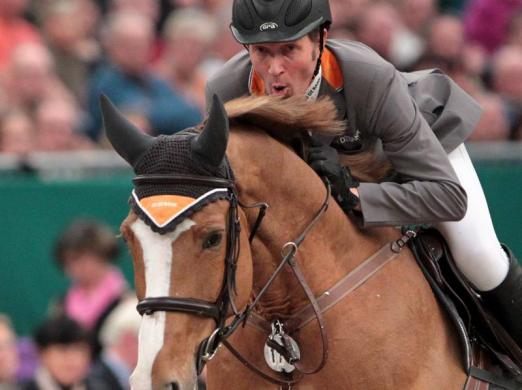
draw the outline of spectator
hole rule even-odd
[[[101,117],[98,101],[101,93],[105,93],[116,105],[125,110],[140,110],[148,119],[154,132],[170,134],[199,123],[201,116],[197,107],[191,105],[169,87],[168,83],[154,75],[148,70],[149,55],[154,35],[153,27],[151,21],[145,17],[135,13],[118,13],[111,16],[107,23],[105,34],[105,44],[108,56],[108,63],[101,66],[91,79],[89,92],[88,107],[93,123],[88,133],[91,138],[97,140],[99,136],[101,124]]]
[[[364,10],[373,0],[331,0],[330,4],[332,15],[335,15],[335,26],[332,26],[332,36],[344,36],[348,31],[352,32],[357,20],[359,20]]]
[[[41,40],[38,30],[22,17],[27,7],[27,0],[2,0],[0,3],[0,69],[4,69],[7,64],[14,49],[19,45],[26,43],[35,43]]]
[[[522,117],[522,48],[515,46],[505,46],[497,52],[492,62],[491,73],[492,84],[495,91],[501,96],[504,101],[510,128],[511,138],[517,138],[516,134],[519,134]]]
[[[4,75],[3,84],[5,91],[7,101],[10,107],[20,109],[32,114],[40,102],[48,98],[53,98],[74,101],[73,96],[58,78],[55,72],[53,59],[51,54],[46,47],[40,44],[24,44],[17,47],[13,53],[7,70]]]
[[[471,142],[484,141],[508,141],[510,134],[510,128],[505,111],[505,107],[501,98],[495,94],[490,93],[488,94],[483,94],[477,98],[483,110],[480,120],[473,132],[467,140]]]
[[[34,338],[38,348],[40,364],[33,379],[22,385],[23,390],[59,390],[63,389],[76,390],[96,390],[86,379],[91,359],[90,334],[74,320],[63,316],[48,319],[36,330]]]
[[[96,386],[97,390],[125,390],[129,389],[129,378],[137,363],[138,351],[138,334],[141,318],[136,310],[137,299],[133,294],[122,301],[113,311],[107,319],[100,333],[100,337],[103,348],[100,358],[93,365],[90,376],[92,380],[96,382]]]
[[[431,21],[437,14],[436,4],[437,5],[436,0],[394,0],[398,8],[397,9],[400,15],[401,20],[404,26],[410,31],[420,37],[424,37],[426,32],[425,30]]]
[[[88,29],[82,21],[83,17],[82,13],[84,8],[81,0],[59,0],[50,4],[45,10],[42,17],[42,30],[50,50],[55,60],[57,74],[63,82],[74,94],[78,102],[84,103],[86,99],[86,90],[90,69],[98,62],[100,54],[99,45],[89,35]]]
[[[522,8],[513,14],[510,20],[507,38],[507,44],[514,45],[522,48]]]
[[[365,44],[369,46],[386,59],[391,60],[392,51],[395,35],[400,27],[399,17],[394,7],[387,3],[373,3],[363,10],[355,28],[355,38]]]
[[[464,32],[462,23],[459,18],[451,15],[443,15],[434,19],[430,26],[427,45],[427,50],[432,56],[440,58],[450,63],[456,64],[460,61],[465,45]]]
[[[111,0],[110,5],[110,13],[123,13],[128,12],[133,13],[137,13],[142,15],[154,23],[158,21],[160,17],[159,10],[160,12],[159,2],[156,0]]]
[[[6,112],[0,122],[0,153],[2,153],[23,156],[30,152],[34,149],[34,143],[33,124],[29,116],[23,111],[14,110]]]
[[[485,66],[485,56],[482,50],[475,44],[467,45],[465,41],[462,22],[457,17],[450,15],[441,15],[433,19],[428,29],[427,42],[427,46],[423,55],[419,60],[412,68],[416,70],[430,68],[438,68],[450,76],[460,87],[473,96],[477,98],[483,94],[483,86],[480,80],[480,76],[484,70]],[[485,98],[485,102],[490,100]]]
[[[110,0],[110,14],[133,13],[139,14],[148,19],[154,27],[155,31],[159,31],[160,16],[160,10],[159,1],[155,0]],[[154,62],[160,57],[163,49],[163,44],[161,39],[155,33],[149,53],[149,62]]]
[[[518,10],[522,9],[522,0],[470,0],[464,14],[464,20],[466,36],[469,41],[478,43],[490,54],[495,52],[500,46],[506,42],[506,36],[510,19],[513,14]]]
[[[14,390],[18,388],[16,381],[16,375],[19,365],[19,358],[16,345],[16,337],[8,317],[0,313],[0,390]]]
[[[522,48],[511,46],[505,46],[497,52],[493,59],[492,70],[492,81],[495,90],[507,99],[522,103]]]
[[[100,346],[98,338],[99,330],[107,316],[128,290],[127,284],[120,270],[112,264],[119,252],[119,248],[115,235],[108,226],[94,220],[75,220],[64,230],[55,243],[55,256],[60,266],[73,283],[66,293],[60,309],[67,315],[94,332],[94,351],[95,357],[100,352]]]
[[[400,22],[399,26],[393,38],[390,57],[393,63],[402,70],[408,69],[422,56],[426,44],[425,39],[427,34],[426,29],[429,24],[436,15],[435,0],[394,0]]]
[[[157,72],[170,83],[172,88],[178,90],[186,99],[199,107],[202,113],[205,106],[205,94],[204,89],[206,78],[200,67],[201,64],[208,52],[211,44],[217,35],[217,28],[211,15],[199,9],[191,8],[186,8],[172,12],[166,22],[164,28],[165,50],[163,56],[156,65]]]
[[[80,116],[79,112],[71,102],[64,100],[55,100],[45,100],[39,104],[35,112],[36,142],[35,149],[39,151],[66,151],[92,148],[92,144],[84,135],[77,132]]]
[[[243,47],[237,43],[230,32],[229,23],[231,16],[231,9],[230,4],[227,3],[214,10],[213,15],[215,19],[216,34],[209,50],[200,68],[207,78],[220,68],[226,61],[243,49]]]

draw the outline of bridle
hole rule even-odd
[[[156,297],[144,298],[138,303],[137,308],[140,315],[149,315],[157,311],[178,312],[213,318],[216,322],[216,328],[209,338],[216,339],[217,335],[224,327],[230,308],[237,314],[237,309],[231,299],[232,294],[235,290],[235,277],[237,261],[239,257],[239,239],[240,223],[238,215],[238,200],[234,182],[228,179],[200,176],[165,174],[157,174],[153,175],[143,175],[137,176],[133,179],[134,185],[147,184],[183,184],[209,186],[227,189],[230,206],[228,213],[228,228],[226,246],[224,279],[221,290],[216,301],[212,302],[191,298]],[[205,352],[213,352],[209,345]]]
[[[301,379],[302,375],[297,379],[285,380],[274,377],[265,373],[247,361],[227,342],[227,338],[231,336],[241,324],[245,324],[253,309],[275,279],[287,264],[291,267],[312,306],[319,324],[323,345],[322,359],[318,366],[311,370],[306,370],[295,363],[296,367],[301,374],[309,374],[317,372],[326,364],[327,354],[327,342],[324,324],[321,313],[314,296],[307,284],[294,258],[299,246],[304,240],[308,233],[328,208],[328,202],[330,195],[330,186],[327,182],[326,197],[320,208],[300,235],[295,240],[287,242],[282,249],[282,260],[269,279],[252,302],[247,305],[243,310],[239,311],[234,302],[233,296],[237,294],[235,285],[237,262],[239,258],[240,238],[240,223],[238,211],[238,207],[249,208],[259,208],[259,213],[250,233],[249,239],[251,243],[268,207],[267,203],[258,203],[250,205],[245,205],[240,202],[230,166],[226,160],[227,179],[214,177],[168,174],[152,174],[136,176],[133,180],[135,185],[146,184],[183,184],[208,186],[216,188],[226,188],[228,192],[229,209],[225,259],[225,271],[221,289],[216,301],[212,302],[191,298],[156,297],[144,298],[138,303],[137,308],[140,315],[149,315],[157,311],[177,312],[215,319],[216,326],[211,335],[202,341],[197,352],[196,363],[198,375],[202,371],[206,362],[213,358],[219,346],[223,344],[246,366],[264,378],[274,383],[287,386],[295,383]],[[227,325],[225,320],[234,314],[232,321]]]

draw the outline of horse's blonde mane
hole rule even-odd
[[[292,97],[284,99],[278,97],[264,96],[249,96],[231,100],[224,105],[231,121],[244,124],[251,124],[264,130],[276,138],[283,137],[306,131],[310,131],[314,133],[333,134],[342,134],[346,128],[345,122],[337,120],[335,106],[329,98],[322,98],[314,102],[309,101],[303,97]]]
[[[285,144],[289,144],[299,135],[309,131],[315,133],[333,135],[342,134],[346,129],[346,123],[337,119],[336,107],[330,99],[326,97],[315,101],[309,101],[303,97],[292,97],[284,99],[278,97],[264,96],[249,96],[231,100],[224,105],[229,117],[231,124],[246,125],[251,125],[261,129]],[[362,152],[354,155],[342,155],[342,164],[350,167],[355,177],[362,181],[375,181],[385,176],[390,169],[389,165],[383,163],[377,160],[371,152]]]

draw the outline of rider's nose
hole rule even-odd
[[[270,75],[278,75],[282,73],[283,71],[282,61],[277,58],[273,58],[270,63],[269,70],[268,70]]]

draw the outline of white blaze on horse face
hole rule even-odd
[[[181,234],[191,228],[196,223],[187,218],[172,232],[162,235],[155,233],[142,220],[138,219],[130,226],[142,248],[146,288],[145,297],[155,297],[170,296],[170,279],[172,259],[172,244]],[[142,390],[147,390],[152,388],[151,374],[154,361],[163,344],[165,325],[165,312],[156,312],[151,315],[144,315],[141,322],[139,334],[138,360],[137,365],[130,379],[131,389]]]

